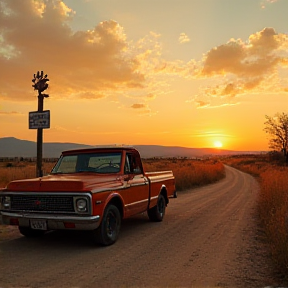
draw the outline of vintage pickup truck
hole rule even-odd
[[[154,172],[144,172],[139,152],[131,147],[104,147],[64,151],[49,175],[38,178],[12,181],[4,189],[0,190],[0,212],[3,224],[19,226],[20,233],[27,237],[39,236],[50,230],[74,229],[79,230],[90,230],[94,242],[103,245],[111,245],[117,240],[122,220],[139,213],[147,212],[149,219],[153,221],[162,221],[169,198],[177,196],[175,189],[175,181],[172,171]]]

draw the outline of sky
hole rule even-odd
[[[68,142],[95,145],[115,144],[179,146],[197,148],[221,147],[225,149],[243,151],[268,150],[268,136],[264,131],[265,115],[272,116],[279,112],[288,113],[288,0],[76,0],[0,0],[0,137],[14,137],[24,140],[36,141],[36,129],[29,129],[28,114],[38,109],[38,92],[32,88],[33,74],[41,71],[48,75],[49,86],[45,93],[50,96],[44,99],[44,110],[50,110],[50,129],[43,129],[43,142]]]

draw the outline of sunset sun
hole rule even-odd
[[[214,147],[219,148],[221,148],[223,145],[221,141],[215,141],[214,143]]]

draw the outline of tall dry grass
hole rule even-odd
[[[181,191],[197,186],[206,185],[217,181],[225,177],[225,172],[224,165],[220,162],[216,160],[203,160],[181,159],[149,159],[143,161],[143,166],[146,171],[151,171],[172,170],[175,177],[176,187],[176,191]]]
[[[260,182],[261,188],[261,192],[259,198],[259,213],[265,228],[266,233],[270,243],[271,251],[273,258],[278,266],[284,274],[288,275],[288,168],[283,167],[278,169],[269,169],[262,173]]]
[[[233,157],[225,160],[226,164],[230,165],[238,169],[256,176],[260,185],[260,191],[258,199],[258,208],[259,216],[268,240],[272,257],[278,269],[287,277],[288,275],[288,167],[283,166],[283,161],[272,161],[266,154],[261,156],[257,156]]]
[[[6,186],[10,181],[24,179],[35,178],[36,176],[36,164],[32,162],[2,162],[0,168],[0,188]],[[56,163],[43,163],[43,173],[45,174],[50,172],[55,164]]]

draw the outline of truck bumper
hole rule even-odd
[[[64,230],[68,229],[75,230],[93,230],[99,227],[100,223],[100,215],[92,216],[72,216],[43,214],[21,213],[14,213],[2,211],[1,210],[0,215],[2,218],[2,223],[5,225],[15,225],[25,227],[31,227],[30,221],[35,220],[44,221],[46,224],[47,230]]]

